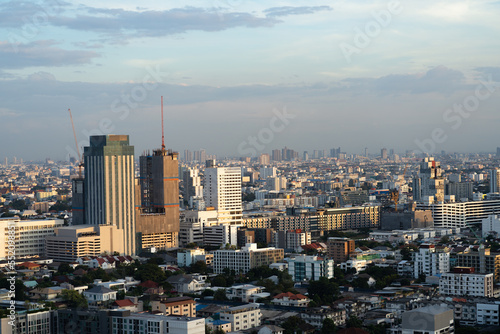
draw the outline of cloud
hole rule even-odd
[[[55,42],[47,40],[42,40],[24,44],[20,43],[0,42],[0,63],[2,67],[12,69],[39,66],[53,66],[57,67],[62,66],[87,64],[91,62],[93,58],[99,57],[98,53],[90,51],[72,50],[65,50],[54,46]]]
[[[49,18],[61,12],[63,7],[68,6],[68,3],[58,0],[48,0],[44,1],[11,1],[0,3],[0,27],[11,27],[9,28],[19,27],[27,24],[36,25],[46,25]]]
[[[148,36],[153,37],[184,33],[190,31],[219,31],[237,27],[271,27],[280,21],[273,18],[262,18],[249,13],[227,12],[222,12],[215,9],[209,9],[190,7],[180,8],[160,11],[156,10],[139,11],[133,11],[121,9],[105,9],[85,7],[87,14],[78,14],[74,17],[60,16],[51,20],[51,24],[75,30],[93,31],[99,33],[126,38]]]
[[[312,14],[319,11],[329,11],[334,9],[329,6],[306,6],[298,7],[286,6],[281,7],[275,7],[263,10],[267,17],[276,17],[293,15],[297,15]]]
[[[464,81],[465,77],[462,72],[448,68],[444,66],[438,66],[429,70],[423,74],[393,74],[377,78],[352,78],[344,79],[343,82],[357,89],[363,87],[368,91],[372,91],[387,94],[412,93],[413,94],[434,93],[450,94],[458,90],[468,88]]]
[[[493,81],[498,82],[500,82],[500,67],[479,67],[474,69],[480,73],[483,78],[487,78],[491,75]]]

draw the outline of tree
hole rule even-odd
[[[217,289],[215,293],[214,294],[214,300],[222,301],[226,301],[229,300],[226,295],[226,290],[224,289]]]
[[[88,305],[86,298],[75,290],[63,290],[61,294],[63,300],[67,301],[68,305],[68,307],[73,308],[86,308]]]
[[[348,328],[353,327],[357,328],[361,328],[363,324],[362,320],[355,316],[351,316],[346,322],[346,327]]]
[[[165,281],[167,277],[164,271],[159,267],[155,264],[151,263],[147,263],[145,264],[140,266],[134,274],[134,278],[144,282],[145,281],[150,280],[160,284]]]
[[[63,275],[70,274],[74,272],[74,269],[67,263],[61,263],[58,268],[58,270],[57,274],[59,275]]]
[[[214,296],[215,292],[213,290],[209,289],[205,289],[202,293],[202,296],[205,297],[210,296]]]
[[[320,333],[323,334],[331,334],[336,332],[336,326],[334,321],[330,318],[325,318],[323,322],[322,327]]]
[[[288,318],[280,325],[284,330],[284,334],[298,334],[303,332],[299,330],[300,326],[306,324],[306,322],[301,318],[297,316],[293,316]]]
[[[340,292],[339,287],[336,283],[332,282],[325,277],[320,277],[319,281],[311,281],[308,289],[309,297],[316,301],[321,301],[321,305],[329,304],[334,302],[337,299]],[[319,296],[316,298],[314,297]]]
[[[191,272],[196,273],[206,274],[208,269],[205,261],[197,261],[191,265],[190,270]]]
[[[223,287],[229,286],[231,285],[227,285],[227,282],[225,277],[221,275],[217,275],[212,281],[212,286],[216,286]]]

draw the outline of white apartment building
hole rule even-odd
[[[227,223],[237,225],[242,223],[242,199],[241,172],[241,168],[237,167],[217,167],[213,168],[205,168],[204,191],[204,196],[206,207],[212,207],[218,212],[218,216],[217,216],[219,223]]]
[[[18,217],[13,217],[11,218],[0,218],[0,230],[3,235],[0,239],[0,259],[5,259],[9,257],[9,255],[15,255],[15,258],[35,257],[39,256],[42,257],[46,255],[45,241],[47,237],[55,235],[55,229],[64,226],[64,220],[60,219],[32,220],[22,220]],[[9,243],[9,236],[15,237],[13,248]],[[15,249],[15,254],[9,253],[9,249]]]
[[[317,256],[311,256],[301,255],[289,260],[288,261],[288,272],[292,277],[294,281],[317,280],[321,277],[325,277],[329,279],[334,277],[334,261],[331,259],[327,259],[321,258]]]
[[[268,178],[269,177],[276,177],[277,173],[277,168],[275,167],[263,167],[259,169],[259,178],[262,180],[264,180]]]
[[[500,217],[497,215],[487,215],[489,216],[482,220],[482,237],[486,237],[491,234],[496,235],[500,235]]]
[[[435,228],[469,228],[470,224],[481,224],[483,220],[500,211],[500,200],[478,200],[480,201],[457,202],[434,204],[417,203],[417,209],[422,210],[431,210]]]
[[[179,243],[184,246],[191,243],[195,243],[199,245],[203,244],[203,230],[205,226],[211,226],[217,224],[217,217],[218,213],[214,210],[205,211],[193,210],[184,211],[184,218],[180,224],[179,239]]]
[[[304,231],[300,229],[296,229],[298,230],[278,231],[276,233],[276,246],[280,248],[286,249],[287,251],[291,251],[299,253],[303,251],[302,245],[311,244],[311,232]]]
[[[477,324],[481,325],[500,326],[500,304],[496,303],[492,304],[488,303],[476,303]]]
[[[209,226],[205,226],[203,232],[203,245],[217,246],[224,245],[228,244],[236,246],[237,244],[237,234],[238,228],[242,227],[242,225],[234,225],[227,223],[217,225]]]
[[[439,290],[442,295],[462,296],[473,297],[493,297],[494,277],[492,273],[486,274],[476,274],[469,268],[455,268],[453,273],[443,273],[439,280]]]
[[[417,252],[413,254],[414,256],[414,277],[418,278],[420,274],[424,274],[427,276],[437,276],[435,275],[446,273],[450,271],[450,252],[448,248],[442,249],[436,249],[435,245],[431,244],[422,244]]]
[[[277,249],[273,247],[263,248],[257,248],[257,244],[253,243],[250,243],[238,250],[218,250],[214,252],[214,260],[213,265],[214,269],[214,273],[218,274],[223,273],[225,268],[233,269],[236,273],[240,272],[245,273],[253,268],[278,262],[282,262],[284,255],[284,249]]]
[[[177,256],[178,267],[187,267],[196,262],[196,256],[205,255],[205,249],[201,248],[202,249],[198,248],[194,249],[188,249],[180,251],[178,251]]]
[[[237,331],[244,330],[256,327],[261,325],[261,313],[258,304],[248,304],[246,305],[236,306],[220,312],[220,320],[227,321],[231,322],[233,331]]]
[[[138,334],[136,333],[147,334],[165,334],[169,333],[182,334],[205,334],[205,319],[201,318],[186,317],[174,316],[156,315],[140,313],[130,313],[130,311],[117,310],[112,312],[110,315],[110,321],[112,329],[109,333]]]
[[[253,301],[257,300],[259,298],[265,298],[271,295],[268,293],[263,293],[264,287],[252,285],[253,284],[244,284],[240,285],[234,285],[231,287],[226,289],[226,296],[231,300],[236,297],[237,299],[247,303]]]

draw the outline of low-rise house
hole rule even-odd
[[[285,292],[287,293],[282,293],[277,295],[273,297],[272,303],[276,305],[286,306],[299,307],[307,307],[310,301],[308,297],[301,294],[294,294],[290,292]]]
[[[132,312],[142,312],[143,310],[143,302],[139,301],[137,297],[127,297],[126,299],[120,300],[115,300],[111,306],[111,309],[124,309],[129,310]]]
[[[306,322],[311,325],[317,328],[321,328],[325,319],[328,318],[333,320],[336,326],[341,326],[345,325],[346,321],[346,311],[338,309],[339,310],[335,310],[324,308],[308,308],[304,310],[306,311],[300,313],[300,317]]]
[[[213,331],[219,331],[221,330],[225,332],[223,333],[227,333],[232,331],[232,325],[230,321],[219,320],[215,320],[211,318],[207,318],[209,319],[206,319],[206,326]]]
[[[55,287],[41,288],[37,288],[30,291],[29,294],[31,297],[31,299],[46,300],[53,300],[57,298],[61,295],[64,288],[57,286]]]
[[[155,300],[151,301],[152,312],[165,315],[176,315],[190,317],[196,317],[196,303],[192,298],[188,297],[179,297],[169,298],[161,296]]]
[[[163,287],[159,286],[159,284],[150,280],[147,280],[147,281],[140,283],[138,286],[142,287],[146,289],[144,293],[144,294],[153,295],[153,294],[160,295],[164,293]]]
[[[244,302],[254,302],[260,298],[265,298],[271,295],[268,293],[263,293],[264,287],[251,285],[252,284],[244,284],[242,285],[235,285],[227,289],[226,290],[226,296],[231,300],[238,300]]]
[[[197,293],[202,291],[206,289],[208,285],[205,281],[200,281],[194,278],[193,275],[174,275],[167,278],[167,282],[171,284],[177,292],[182,293]],[[206,275],[205,278],[206,280]]]
[[[116,298],[117,291],[115,291],[103,286],[98,285],[83,292],[83,296],[88,300],[89,306],[96,307],[105,306],[111,304]]]

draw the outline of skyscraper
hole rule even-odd
[[[495,169],[490,170],[490,192],[500,192],[500,170],[499,168],[495,168]]]
[[[381,151],[381,159],[383,160],[387,160],[388,158],[388,153],[386,148],[382,148]]]
[[[207,207],[214,207],[218,212],[218,222],[221,223],[240,224],[242,221],[242,205],[241,168],[237,167],[219,167],[215,168],[205,168],[204,193],[204,198]]]
[[[136,191],[136,200],[141,204],[136,206],[136,216],[137,224],[136,226],[138,249],[150,249],[154,247],[158,249],[165,249],[177,247],[178,243],[179,221],[179,186],[178,153],[163,149],[154,150],[152,155],[146,154],[140,157],[140,181]]]
[[[189,202],[191,207],[191,198],[203,198],[203,187],[201,184],[201,178],[199,174],[199,169],[190,168],[183,171],[183,175],[184,191],[184,200]]]
[[[135,242],[134,189],[134,147],[129,145],[129,135],[102,135],[90,137],[90,146],[84,148],[85,182],[85,220],[87,224],[96,225],[112,225],[123,231],[123,242],[126,255],[135,254],[136,249]]]
[[[435,202],[444,202],[444,178],[442,175],[442,170],[440,166],[440,162],[435,161],[433,157],[428,157],[423,160],[420,165],[419,177],[414,179],[413,188],[413,194],[414,200],[418,201],[422,201],[426,196],[433,196]]]

